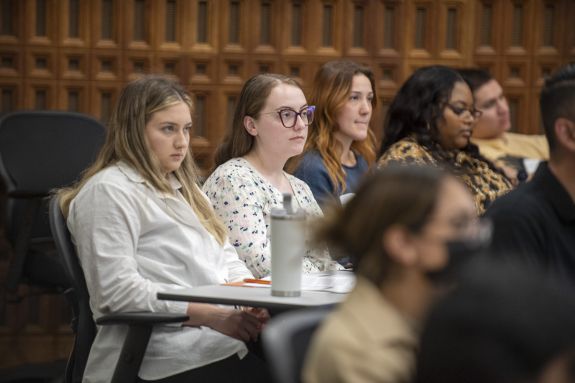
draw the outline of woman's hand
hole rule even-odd
[[[210,322],[209,327],[228,336],[247,342],[251,340],[255,342],[262,328],[262,324],[256,315],[246,310],[234,310],[224,309],[219,314],[214,315]]]
[[[207,304],[191,303],[188,306],[187,315],[191,318],[183,324],[190,326],[206,326],[231,337],[247,342],[251,340],[256,341],[264,325],[269,318],[269,314],[266,309],[253,308],[231,309],[221,307]]]
[[[260,322],[262,326],[266,324],[270,318],[270,315],[267,309],[263,308],[245,307],[240,308],[244,311],[245,311],[249,312],[257,317]]]

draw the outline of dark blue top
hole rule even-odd
[[[494,201],[485,214],[491,218],[494,224],[492,247],[494,254],[500,257],[518,257],[557,275],[565,277],[575,283],[575,204],[564,187],[549,169],[547,163],[541,163],[531,181],[519,186],[517,189]]]
[[[339,195],[355,192],[362,177],[368,170],[368,165],[365,159],[360,155],[356,153],[356,166],[350,167],[343,165],[343,168],[346,175],[346,187],[344,192],[340,189],[335,191],[331,180],[322,158],[317,151],[313,150],[307,152],[302,158],[298,167],[294,173],[295,176],[307,183],[319,205],[323,207],[326,202],[335,199],[339,200]]]

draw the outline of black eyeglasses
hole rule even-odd
[[[279,116],[283,126],[286,128],[293,128],[297,121],[298,115],[302,120],[306,126],[309,126],[313,121],[315,106],[308,106],[303,108],[298,112],[290,108],[284,108],[277,111],[272,112],[262,113],[260,114],[270,114],[277,113]]]
[[[463,116],[464,113],[467,112],[471,115],[472,118],[477,119],[481,116],[483,112],[473,107],[471,108],[457,106],[447,103],[446,106],[450,108],[457,116]]]
[[[449,218],[442,223],[439,219],[432,219],[427,222],[437,223],[449,226],[451,230],[455,233],[458,238],[468,239],[478,243],[483,243],[488,244],[492,237],[493,226],[492,222],[489,218],[481,217],[474,217],[461,216]]]

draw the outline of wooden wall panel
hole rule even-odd
[[[230,125],[235,104],[243,82],[257,72],[277,72],[295,76],[307,92],[317,69],[324,61],[344,57],[369,65],[376,75],[378,107],[374,114],[372,128],[379,139],[387,109],[398,88],[415,69],[425,65],[476,66],[488,70],[501,82],[510,101],[514,130],[526,133],[541,133],[537,102],[544,77],[562,65],[575,60],[575,1],[571,0],[0,0],[0,115],[19,109],[56,109],[81,111],[107,122],[121,89],[127,82],[145,73],[166,73],[178,79],[195,94],[196,104],[192,149],[202,169],[211,167],[213,152]],[[46,341],[63,333],[40,327],[48,348],[59,354],[58,342]],[[16,321],[3,318],[0,327],[0,348],[13,328]],[[32,321],[20,305],[15,305],[8,313],[19,313],[19,321]],[[0,253],[0,271],[5,263],[8,255]]]
[[[575,60],[575,29],[572,24],[566,21],[574,20],[575,14],[575,2],[571,1],[572,2],[567,2],[566,6],[567,10],[561,20],[564,26],[564,33],[566,37],[565,45],[563,51],[567,52],[568,56],[568,61],[574,64]]]

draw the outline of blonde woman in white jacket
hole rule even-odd
[[[130,311],[170,312],[186,314],[190,319],[182,326],[161,326],[154,329],[139,372],[140,380],[159,382],[202,381],[267,381],[267,370],[263,361],[248,351],[246,343],[256,340],[263,324],[269,316],[265,310],[257,309],[240,310],[205,304],[161,301],[156,298],[158,290],[183,288],[241,280],[252,275],[228,242],[226,230],[215,215],[208,200],[197,185],[195,167],[189,149],[193,105],[190,97],[178,84],[160,76],[146,76],[127,85],[111,118],[106,141],[96,161],[75,186],[60,191],[60,200],[86,279],[92,310],[96,318],[107,313]],[[86,382],[109,382],[126,330],[123,326],[106,326],[99,329],[91,350],[84,376]]]

